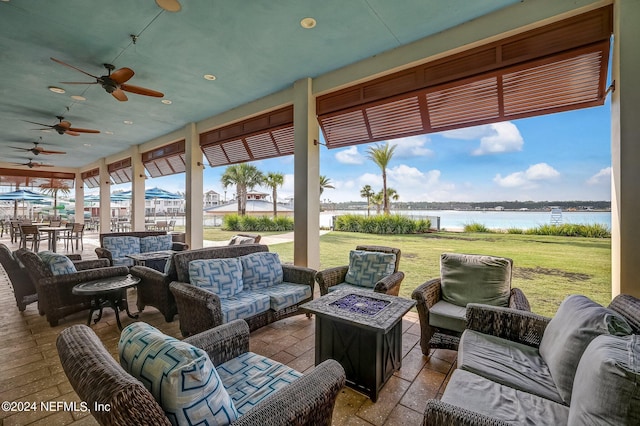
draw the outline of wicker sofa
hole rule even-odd
[[[467,308],[467,328],[461,338],[458,354],[457,366],[441,399],[428,401],[424,416],[424,425],[481,425],[536,424],[601,424],[640,425],[640,361],[640,300],[630,295],[618,295],[606,309],[582,296],[571,296],[564,301],[553,319],[520,310],[479,304],[469,304]]]
[[[95,249],[96,255],[100,258],[104,258],[108,259],[111,266],[133,266],[133,260],[125,256],[128,254],[138,254],[142,252],[140,241],[146,237],[155,237],[168,235],[166,231],[133,231],[129,232],[100,233],[100,247]],[[188,249],[188,245],[185,243],[172,241],[170,249],[176,251],[182,251]],[[105,239],[107,239],[107,244],[105,247]],[[169,250],[168,247],[161,250]],[[154,249],[146,251],[156,251]]]
[[[234,258],[260,253],[268,253],[268,246],[257,244],[215,247],[188,251],[174,254],[172,261],[176,270],[177,279],[170,284],[170,289],[175,298],[180,320],[180,327],[182,334],[186,337],[219,325],[225,322],[225,299],[217,294],[194,285],[190,284],[191,279],[189,271],[190,262],[196,260]],[[254,304],[258,298],[262,299],[266,298],[266,308],[253,313],[237,317],[245,320],[252,331],[265,325],[290,316],[303,313],[298,309],[299,305],[313,299],[314,281],[315,270],[308,268],[285,264],[281,264],[283,283],[274,285],[270,288],[278,290],[283,289],[289,284],[307,286],[306,297],[279,309],[274,309],[273,306],[279,304],[273,297],[265,295],[258,291],[252,294],[243,291],[244,295],[237,295],[243,305],[242,299]],[[249,308],[244,313],[249,313]]]
[[[92,280],[116,276],[127,275],[128,267],[110,267],[107,259],[96,259],[73,262],[78,272],[59,275],[54,275],[37,254],[26,249],[18,249],[15,254],[24,265],[31,280],[35,285],[37,291],[40,315],[44,314],[52,327],[57,325],[59,320],[70,314],[91,308],[91,298],[73,295],[72,290],[75,285]]]
[[[109,353],[93,331],[84,325],[75,325],[62,331],[57,340],[57,347],[62,366],[72,386],[81,400],[86,402],[96,420],[103,425],[171,425],[162,408],[143,384],[124,370]],[[333,360],[326,360],[308,373],[287,385],[278,389],[260,401],[231,424],[236,425],[330,425],[336,398],[345,381],[345,373],[339,363]],[[238,320],[188,338],[183,341],[205,350],[216,368],[249,352],[249,329],[244,321]],[[96,404],[108,404],[111,410],[95,411]]]

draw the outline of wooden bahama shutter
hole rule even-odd
[[[599,105],[605,103],[606,81],[612,29],[612,7],[608,6],[593,11],[454,55],[318,97],[317,102],[318,119],[329,148],[334,148],[527,117]]]
[[[57,172],[34,170],[22,170],[7,168],[0,168],[0,185],[24,188],[32,188],[39,189],[41,185],[46,185],[51,183],[52,179],[54,179],[60,183],[67,185],[69,188],[73,188],[75,184],[75,174],[66,172]]]
[[[183,140],[143,153],[142,154],[142,161],[146,169],[151,177],[158,177],[181,173],[186,171],[185,151],[185,140]]]
[[[132,181],[132,175],[131,158],[127,158],[120,161],[109,164],[107,167],[108,172],[112,181],[116,184],[128,183]]]
[[[200,134],[200,146],[210,165],[215,167],[294,154],[293,107],[289,106],[254,117],[223,127]]]
[[[81,177],[85,185],[89,188],[96,188],[100,186],[99,177],[99,170],[98,168],[87,171],[81,173]]]

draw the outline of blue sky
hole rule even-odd
[[[604,106],[573,111],[389,141],[398,146],[388,169],[388,185],[397,190],[401,201],[484,201],[519,200],[523,201],[586,200],[611,200],[610,106],[608,101]],[[330,179],[336,189],[326,189],[321,198],[333,202],[362,201],[359,190],[368,183],[376,192],[382,188],[380,169],[366,157],[366,149],[374,144],[364,144],[346,148],[330,150],[321,145],[321,173]],[[253,162],[263,172],[279,172],[285,174],[285,185],[277,191],[279,200],[293,195],[293,156]],[[172,191],[184,191],[184,174],[146,180],[147,188],[159,186]],[[205,172],[204,191],[214,190],[224,196],[224,189],[219,181],[225,167],[206,167]],[[227,198],[232,198],[235,188],[227,188]],[[128,185],[114,185],[114,189],[130,189]],[[268,189],[256,188],[269,193]]]

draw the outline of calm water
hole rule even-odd
[[[458,230],[471,223],[479,223],[491,229],[501,229],[516,228],[527,229],[551,223],[551,212],[510,211],[468,211],[446,210],[401,210],[392,212],[417,218],[440,216],[440,229]],[[562,223],[585,224],[602,224],[611,229],[611,212],[562,212]],[[333,216],[344,214],[362,214],[366,215],[366,211],[332,211],[320,213],[320,227],[327,227],[331,226]]]

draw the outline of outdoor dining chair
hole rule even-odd
[[[20,231],[21,239],[20,246],[26,249],[28,241],[32,243],[32,251],[37,252],[39,248],[40,241],[49,239],[47,237],[43,237],[40,233],[37,225],[20,225]]]
[[[81,246],[81,250],[84,250],[83,240],[83,236],[85,225],[81,223],[74,223],[70,224],[67,224],[68,230],[64,232],[60,238],[65,241],[65,249],[68,250],[69,243],[71,243],[71,251],[74,252],[74,241],[75,243],[75,249],[79,249],[79,246]]]

